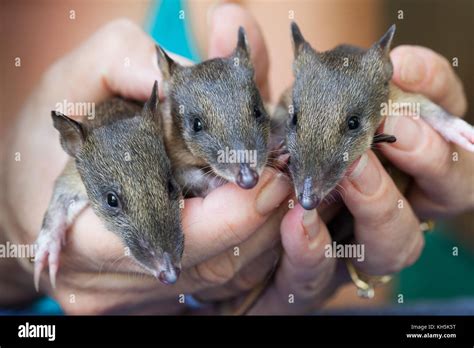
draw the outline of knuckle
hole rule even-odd
[[[223,285],[227,283],[234,278],[237,271],[235,262],[231,258],[226,252],[226,256],[222,257],[222,259],[215,259],[204,262],[195,266],[195,271],[194,278],[205,286],[216,286]]]
[[[317,243],[318,246],[307,252],[303,252],[292,255],[288,255],[288,260],[291,264],[293,269],[300,270],[304,269],[311,270],[316,268],[320,269],[324,269],[330,263],[334,261],[332,258],[328,258],[325,254],[326,246],[331,244],[329,239],[321,237],[319,241],[314,240],[310,242],[313,243],[313,247]]]
[[[229,221],[229,219],[225,217],[223,217],[222,222],[224,233],[219,234],[223,237],[222,242],[225,246],[229,242],[231,241],[233,245],[238,245],[244,242],[246,238],[240,234],[238,228],[233,221]]]
[[[408,256],[403,264],[403,268],[406,268],[411,266],[418,260],[421,255],[422,251],[424,248],[425,242],[424,238],[420,235],[419,240],[414,249]]]
[[[249,273],[243,272],[245,273],[241,273],[236,276],[233,282],[235,285],[235,287],[239,289],[244,291],[253,289],[261,280],[262,279],[257,279],[257,277]]]
[[[383,195],[382,199],[379,200],[376,214],[371,214],[370,219],[372,220],[370,224],[373,228],[377,230],[384,229],[393,229],[393,226],[397,224],[400,216],[402,212],[402,209],[398,207],[399,201],[401,200],[408,204],[406,200],[402,197],[398,196],[394,199],[387,199],[388,195]]]
[[[131,34],[136,33],[139,28],[138,25],[129,19],[125,18],[120,18],[112,21],[108,23],[102,28],[101,32],[104,34],[108,35],[112,35],[114,36],[118,34],[127,35]]]
[[[403,269],[410,266],[417,260],[421,253],[423,242],[417,244],[414,250],[407,254],[407,253],[394,248],[385,252],[383,258],[378,265],[376,269],[382,270],[381,274],[392,274],[400,272]]]
[[[75,301],[71,301],[71,294],[68,292],[61,292],[57,295],[57,299],[62,309],[66,314],[71,315],[90,315],[104,314],[108,311],[100,302],[86,295],[81,295],[80,297],[76,297]]]
[[[426,82],[427,85],[432,85],[437,95],[442,96],[447,95],[452,87],[451,79],[452,75],[451,68],[449,61],[444,57],[436,54],[432,62],[432,67]]]
[[[292,258],[292,263],[300,268],[306,268],[310,269],[317,266],[323,266],[323,262],[324,264],[328,259],[325,257],[324,252],[324,247],[323,244],[320,252],[312,253],[303,253],[296,255]],[[329,243],[325,243],[324,245],[328,244]]]
[[[377,247],[377,252],[373,259],[370,254],[367,254],[367,258],[371,265],[372,265],[370,271],[375,271],[379,274],[393,274],[408,266],[409,259],[417,255],[412,255],[411,250],[406,250],[406,247],[408,239],[412,240],[411,236],[399,234],[400,238],[395,240],[392,238],[388,238],[384,241],[377,242],[377,244],[370,247],[376,249]],[[403,208],[405,209],[394,209],[404,214],[411,214],[402,218],[392,218],[392,222],[382,228],[386,229],[386,231],[393,231],[397,229],[401,232],[409,230],[414,233],[418,233],[417,229],[419,225],[418,219],[414,215],[411,209]]]
[[[444,140],[442,140],[440,136],[433,134],[433,136],[425,137],[427,138],[426,145],[426,151],[423,151],[424,155],[425,156],[421,156],[419,163],[421,168],[419,172],[430,176],[431,177],[435,176],[438,177],[444,177],[448,174],[451,169],[451,164],[449,148],[448,146],[444,146]],[[433,149],[437,149],[437,151],[433,151]]]
[[[100,47],[102,51],[104,47],[111,52],[120,51],[121,47],[125,44],[131,45],[139,38],[142,33],[137,24],[128,19],[123,18],[119,19],[116,19],[108,23],[97,32],[95,36],[95,45]]]
[[[383,274],[393,274],[398,272],[404,268],[404,259],[402,259],[398,253],[392,252],[388,252],[384,258],[380,265],[380,269],[383,269]]]
[[[301,288],[298,294],[304,298],[313,298],[317,295],[322,295],[326,289],[333,278],[336,266],[336,262],[331,262],[326,272],[322,273],[316,278],[312,280],[305,283]]]
[[[364,263],[360,265],[360,269],[365,273],[371,275],[380,275],[393,274],[399,272],[403,268],[404,258],[400,256],[400,252],[398,252],[392,248],[381,248],[376,255],[367,254],[366,259]]]

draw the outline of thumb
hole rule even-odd
[[[230,3],[226,3],[213,9],[209,17],[210,33],[208,53],[209,58],[223,57],[231,54],[236,47],[238,27],[241,26],[245,29],[249,43],[251,54],[251,59],[255,69],[257,85],[261,93],[264,100],[269,100],[269,95],[268,74],[269,60],[268,53],[260,27],[250,12],[238,5]]]
[[[337,285],[335,276],[336,266],[336,259],[325,257],[326,246],[331,244],[331,237],[326,226],[315,209],[311,211],[305,211],[298,204],[295,208],[290,209],[283,219],[281,225],[281,236],[284,252],[279,267],[276,272],[273,283],[268,287],[262,297],[249,314],[287,314],[305,314],[319,306],[334,292]]]

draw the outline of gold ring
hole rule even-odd
[[[357,288],[357,295],[362,298],[371,299],[375,296],[375,286],[385,284],[389,282],[392,278],[392,275],[388,275],[374,276],[368,275],[356,269],[355,267],[349,259],[347,259],[346,264],[349,274],[353,282]]]
[[[422,232],[427,233],[431,232],[434,230],[435,226],[435,221],[433,220],[427,220],[420,223],[420,228]]]

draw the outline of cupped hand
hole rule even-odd
[[[344,255],[344,259],[336,253],[330,231],[321,216],[325,213],[316,210],[304,211],[299,205],[287,213],[282,222],[281,229],[281,237],[284,251],[280,267],[277,271],[273,282],[252,312],[256,314],[305,314],[320,308],[328,298],[335,294],[340,285],[348,281],[349,277],[345,264],[345,258],[349,259],[358,270],[370,275],[381,275],[392,274],[413,263],[419,256],[424,244],[419,221],[409,204],[372,151],[363,155],[353,170],[341,183],[342,200],[354,218],[354,241],[356,253]],[[323,209],[335,209],[331,204]]]
[[[183,224],[185,235],[185,249],[181,279],[173,286],[163,285],[140,268],[133,260],[126,256],[124,246],[119,238],[105,228],[89,207],[79,216],[67,235],[67,243],[61,255],[56,289],[50,287],[47,275],[43,275],[41,287],[58,300],[67,313],[180,313],[186,310],[182,295],[203,292],[209,289],[219,290],[209,300],[220,299],[251,288],[263,279],[278,257],[279,225],[287,205],[277,208],[290,192],[290,184],[287,178],[269,169],[265,171],[257,187],[251,190],[243,190],[232,184],[223,185],[204,198],[186,199],[183,214]],[[68,158],[60,146],[57,132],[53,129],[49,115],[57,103],[65,99],[69,102],[99,102],[113,95],[139,100],[147,100],[154,80],[162,80],[157,66],[154,42],[137,26],[126,20],[117,20],[105,26],[74,51],[57,61],[45,74],[39,86],[28,100],[19,115],[9,148],[10,153],[21,152],[21,163],[9,163],[6,174],[6,202],[9,231],[8,238],[18,243],[33,243],[37,236],[42,216],[46,210],[55,179],[60,173]],[[255,22],[241,8],[234,5],[223,5],[217,17],[229,16],[223,32],[214,28],[213,35],[228,33],[228,37],[235,37],[238,25],[244,25],[249,38],[253,58],[266,56],[263,40]],[[227,55],[235,45],[211,38],[211,51],[216,55]],[[261,88],[266,89],[267,65],[256,64],[257,78]],[[32,264],[25,261],[24,266],[32,272]],[[180,63],[187,64],[184,59],[174,56]],[[251,267],[252,262],[259,267]]]
[[[396,135],[397,143],[381,145],[381,151],[396,166],[413,177],[414,181],[404,197],[372,151],[362,156],[354,170],[341,182],[342,198],[355,220],[355,243],[364,246],[364,260],[351,259],[357,269],[369,275],[381,275],[394,273],[410,265],[417,260],[424,245],[419,219],[451,216],[460,212],[474,209],[474,187],[472,179],[474,155],[446,141],[421,119],[388,117],[384,126],[384,133]],[[305,212],[299,207],[287,213],[282,223],[281,230],[284,255],[281,266],[276,275],[275,280],[255,307],[252,313],[306,313],[317,308],[334,293],[339,285],[349,279],[347,271],[341,261],[326,257],[324,253],[332,242],[328,229],[316,211]],[[453,114],[461,116],[466,110],[466,100],[461,82],[446,59],[429,49],[415,46],[400,46],[392,51],[391,56],[394,66],[394,82],[405,91],[423,94]]]
[[[394,165],[414,178],[415,183],[407,193],[407,197],[418,216],[424,219],[428,218],[447,217],[466,211],[474,209],[474,153],[466,151],[455,144],[449,143],[425,122],[421,119],[416,119],[408,117],[388,117],[384,127],[384,132],[395,135],[398,139],[395,143],[382,145],[382,152]],[[462,83],[455,73],[452,66],[446,58],[427,48],[416,46],[399,46],[390,53],[394,66],[394,72],[393,81],[405,91],[419,93],[427,97],[454,115],[463,116],[467,108],[467,104]]]

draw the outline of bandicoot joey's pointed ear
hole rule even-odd
[[[83,125],[79,122],[75,121],[63,114],[57,111],[53,110],[51,113],[54,127],[59,131],[60,135],[60,141],[62,146],[66,153],[73,157],[77,157],[76,156],[82,148],[86,135],[85,129]]]
[[[383,77],[387,82],[392,78],[393,72],[393,66],[390,57],[390,52],[391,46],[395,32],[396,28],[394,23],[383,36],[375,43],[372,46],[364,55],[364,61],[368,64],[372,66],[380,65],[382,70]]]
[[[160,70],[162,74],[163,80],[166,81],[170,79],[174,72],[179,66],[179,64],[172,59],[159,45],[156,45],[157,55],[158,65]]]
[[[291,22],[291,33],[293,45],[294,53],[293,70],[295,77],[303,66],[310,66],[315,70],[321,63],[319,53],[314,49],[311,46],[304,38],[296,22]]]
[[[301,51],[301,50],[306,42],[297,24],[293,21],[292,23],[291,21],[291,32],[293,45],[294,53],[294,57],[297,58]]]
[[[157,121],[157,122],[160,127],[162,126],[162,122],[161,115],[159,108],[158,82],[158,81],[155,80],[150,97],[148,99],[145,103],[143,109],[143,115],[147,116]]]
[[[159,101],[158,92],[158,81],[155,80],[155,81],[152,88],[152,92],[150,96],[144,105],[144,109],[152,113],[150,114],[155,114],[158,108]]]
[[[241,64],[249,68],[253,68],[251,60],[250,50],[246,34],[244,29],[241,25],[238,30],[238,38],[236,47],[233,54],[234,58],[238,58],[240,63]]]
[[[382,37],[375,45],[377,47],[382,50],[383,53],[388,56],[396,29],[396,25],[392,23],[392,25]]]

